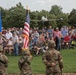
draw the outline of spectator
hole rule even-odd
[[[67,32],[68,34],[68,29],[67,31],[65,27],[63,27],[63,30],[62,28],[61,32],[63,39],[66,35]]]
[[[7,45],[9,53],[10,56],[13,51],[14,47],[13,46],[13,42],[12,37],[11,37],[8,42]]]
[[[62,36],[61,31],[60,33],[58,26],[54,32],[54,36],[56,44],[56,49],[59,50],[61,49],[61,38]]]
[[[19,44],[19,39],[16,33],[14,33],[12,38],[14,45],[14,55],[17,56],[18,56],[19,52],[19,50],[18,52],[19,48],[18,50],[19,46],[18,42]]]
[[[23,38],[20,34],[19,36],[19,43],[18,41],[19,45],[19,54],[23,53],[22,52],[23,40]]]
[[[75,47],[76,43],[76,34],[74,32],[71,37],[71,44],[73,48]]]
[[[8,41],[9,41],[9,40],[12,36],[12,34],[9,29],[8,29],[5,36]]]
[[[64,45],[68,48],[69,48],[70,36],[69,38],[68,32],[64,38]]]
[[[24,29],[20,28],[19,33],[19,35],[22,35],[23,30]]]
[[[37,30],[35,30],[34,33],[34,37],[39,37],[39,34]]]
[[[1,46],[3,41],[2,40],[2,35],[0,33],[0,44]]]
[[[40,36],[37,42],[35,47],[34,45],[34,49],[36,50],[36,55],[38,55],[43,48],[44,41],[43,41],[41,37]]]
[[[51,26],[49,26],[49,29],[47,31],[49,35],[49,37],[50,39],[53,35],[53,31]]]

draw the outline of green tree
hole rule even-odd
[[[56,16],[53,14],[49,14],[48,18],[49,22],[49,25],[51,25],[54,29],[57,25],[56,20]],[[48,26],[48,27],[49,27],[50,26]]]
[[[62,7],[61,6],[53,5],[49,13],[54,15],[55,16],[54,21],[52,24],[54,24],[54,27],[56,27],[56,26],[60,28],[64,25],[68,26],[68,14],[69,16],[68,12],[67,14],[62,12]],[[55,21],[56,21],[56,22],[55,23]]]
[[[17,7],[13,7],[8,10],[9,11],[9,15],[8,13],[6,18],[7,24],[6,22],[7,26],[8,27],[23,27],[24,26],[25,18],[25,10],[22,5],[21,3],[20,3],[15,6]]]
[[[32,28],[37,27],[42,28],[42,27],[47,25],[48,23],[49,22],[41,21],[42,20],[42,16],[46,16],[44,17],[48,16],[49,12],[48,14],[48,11],[42,10],[43,11],[38,12],[40,11],[34,11],[30,13],[30,16],[31,20],[34,20],[36,21],[33,21],[31,21],[31,27],[34,27]],[[38,21],[37,22],[36,20],[40,20]]]
[[[63,14],[57,16],[57,19],[60,19],[58,20],[57,21],[57,25],[60,29],[62,26],[68,26],[68,15],[70,14],[67,14],[63,13]]]
[[[68,23],[72,26],[74,26],[76,23],[76,9],[73,9],[68,17],[69,19]]]
[[[34,12],[30,12],[30,20],[31,18],[30,22],[30,26],[33,28],[38,26],[38,22],[36,21],[31,21],[34,20],[38,20],[38,16],[39,12],[37,11],[32,11]]]
[[[53,5],[51,8],[50,13],[55,15],[56,16],[57,16],[63,13],[62,11],[62,7],[57,5]]]
[[[32,21],[31,20],[30,25],[32,28],[37,27],[42,28],[44,26],[49,27],[50,24],[53,28],[54,28],[58,26],[59,28],[63,26],[63,25],[67,25],[68,27],[68,22],[71,26],[72,25],[76,24],[76,9],[73,9],[70,14],[64,13],[62,11],[62,7],[60,6],[54,5],[52,6],[50,11],[43,10],[39,11],[31,11],[33,12],[30,11],[29,15],[30,13],[30,19],[33,20],[40,20],[38,21]],[[2,11],[2,25],[4,28],[15,27],[24,27],[24,24],[26,16],[26,11],[20,2],[18,4],[17,3],[15,7],[11,7],[11,8],[7,10],[8,9],[2,9],[4,8],[0,7]],[[42,16],[46,17],[48,20],[46,21],[42,21]]]
[[[6,25],[6,18],[8,11],[9,10],[6,10],[1,7],[0,6],[1,11],[2,21],[2,27],[4,27],[5,29]]]
[[[38,20],[42,20],[43,15],[45,18],[48,18],[49,14],[49,12],[45,10],[41,10],[38,15]],[[40,28],[41,28],[45,26],[48,26],[49,23],[46,21],[42,21],[38,22],[39,29]]]

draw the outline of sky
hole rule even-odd
[[[37,11],[35,10],[39,11],[44,10],[42,9],[49,11],[51,10],[51,6],[56,5],[60,6],[64,9],[61,10],[65,13],[70,13],[74,7],[75,10],[76,8],[76,0],[0,0],[0,6],[4,8],[4,9],[8,9],[12,7],[12,6],[16,6],[16,3],[17,5],[20,1],[24,7],[25,9],[27,5],[28,7],[31,11]]]

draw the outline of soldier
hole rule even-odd
[[[20,75],[32,75],[31,66],[30,68],[30,63],[32,59],[32,55],[31,57],[29,50],[27,51],[23,50],[22,54],[23,52],[23,55],[20,59],[18,63],[18,64],[20,71]]]
[[[42,59],[43,63],[46,65],[46,75],[62,75],[63,64],[62,59],[62,55],[61,57],[60,52],[54,49],[55,45],[55,43],[52,39],[51,41],[49,41],[48,45],[49,49],[43,54]]]
[[[5,55],[4,56],[2,52],[3,50],[2,46],[0,44],[0,75],[7,75],[7,71],[8,63],[8,59]]]

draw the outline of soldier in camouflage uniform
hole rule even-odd
[[[4,56],[2,52],[3,50],[2,45],[0,45],[0,75],[7,75],[7,71],[8,63],[8,59],[5,55]]]
[[[54,49],[55,45],[55,43],[52,39],[51,41],[49,41],[48,45],[49,49],[43,54],[42,59],[43,62],[46,66],[46,75],[63,75],[61,74],[62,72],[63,67],[62,56],[60,54],[60,52]]]
[[[23,55],[20,59],[18,63],[18,64],[20,71],[20,75],[32,75],[32,73],[30,65],[31,59],[32,61],[32,57],[29,52],[30,51],[23,51]]]

